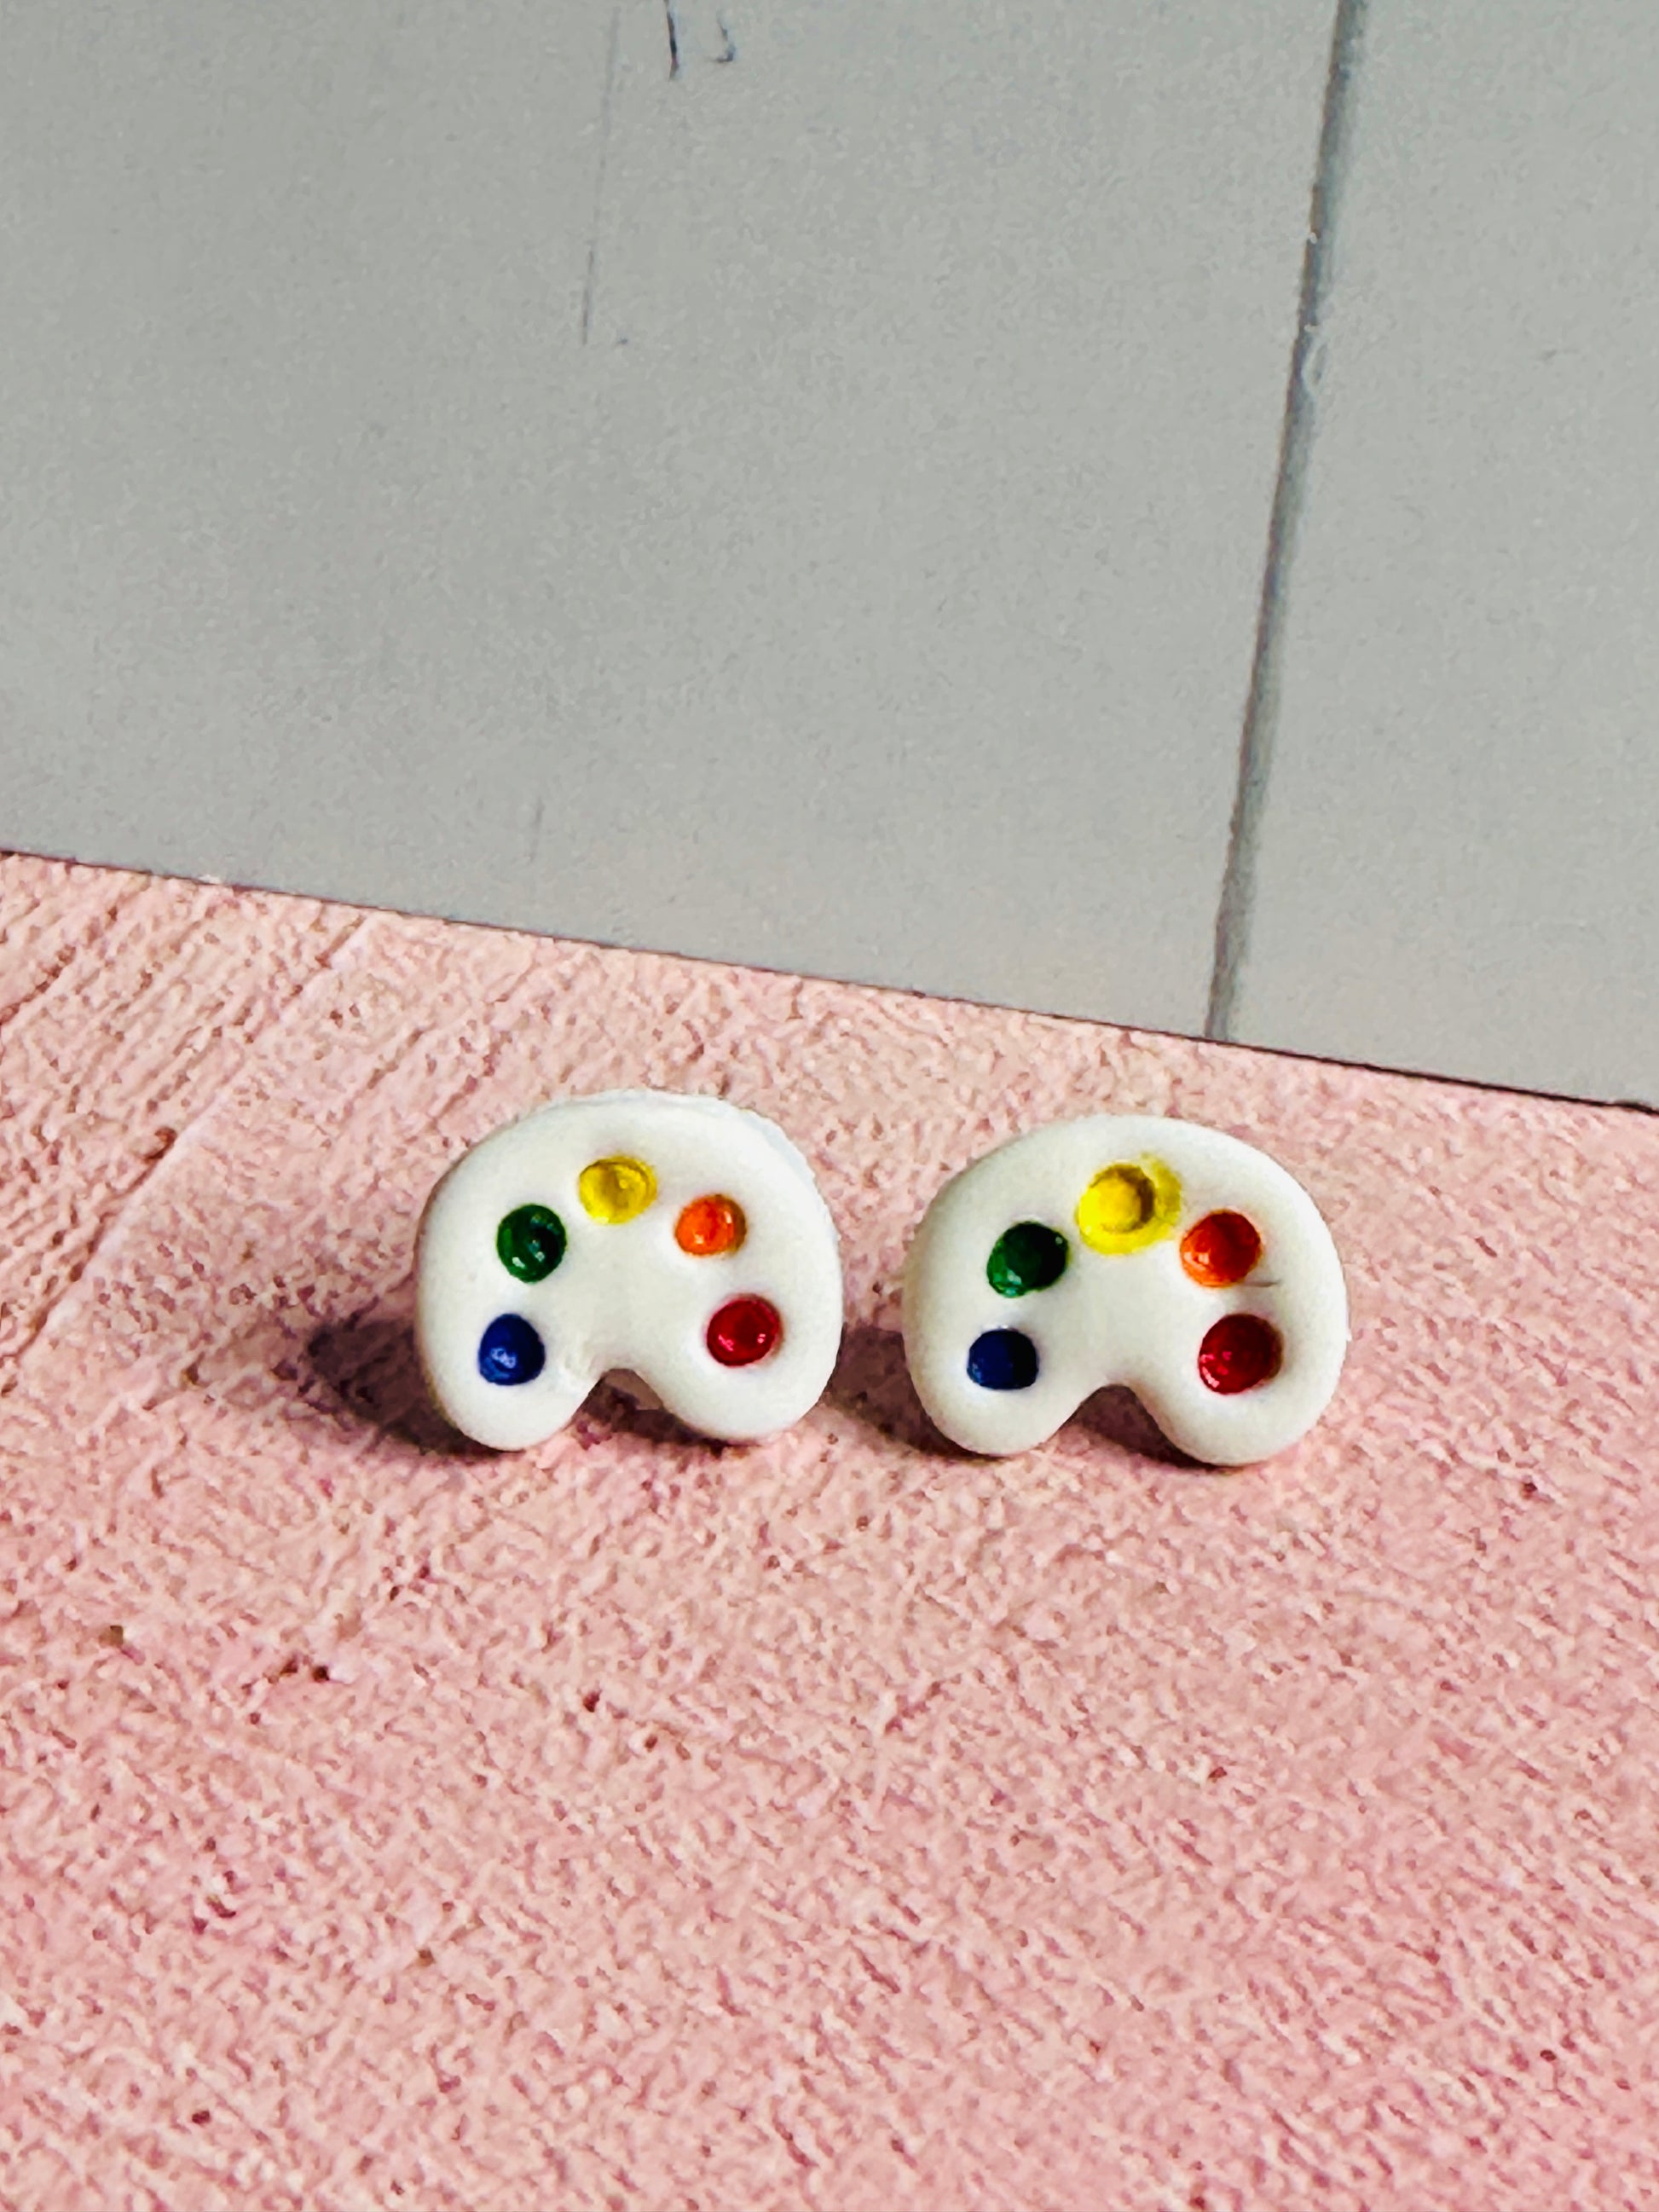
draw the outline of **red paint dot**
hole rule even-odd
[[[722,1366],[736,1368],[756,1364],[767,1357],[781,1340],[784,1328],[777,1310],[764,1298],[750,1296],[732,1299],[718,1310],[708,1324],[706,1340],[710,1355]]]
[[[1263,1318],[1246,1312],[1224,1316],[1206,1333],[1198,1356],[1199,1375],[1206,1387],[1221,1395],[1237,1395],[1267,1382],[1279,1371],[1283,1351],[1278,1333]]]
[[[1223,1210],[1207,1213],[1186,1233],[1180,1248],[1182,1266],[1189,1277],[1201,1286],[1212,1289],[1227,1287],[1243,1280],[1256,1265],[1262,1253],[1261,1237],[1253,1224],[1240,1212]]]

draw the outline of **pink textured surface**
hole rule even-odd
[[[0,864],[0,1535],[6,1587],[0,1645],[0,2201],[21,2208],[783,2208],[1231,2212],[1231,2208],[1643,2208],[1659,2202],[1656,1829],[1659,1123],[1054,1021],[15,860]],[[716,1090],[775,1117],[816,1161],[847,1244],[850,1337],[832,1395],[799,1431],[768,1447],[707,1448],[611,1401],[539,1452],[497,1460],[459,1448],[421,1407],[406,1345],[410,1231],[428,1184],[466,1143],[544,1096],[624,1082]],[[1334,1412],[1287,1460],[1229,1479],[1172,1464],[1111,1401],[1024,1461],[973,1464],[929,1441],[898,1356],[893,1294],[904,1237],[937,1182],[989,1141],[1054,1115],[1102,1109],[1182,1111],[1266,1144],[1313,1188],[1348,1261],[1357,1340]]]

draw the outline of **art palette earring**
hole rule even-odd
[[[946,1437],[973,1452],[1004,1455],[1046,1441],[1097,1388],[1127,1384],[1177,1448],[1200,1462],[1227,1467],[1261,1461],[1289,1448],[1316,1421],[1334,1391],[1348,1340],[1346,1288],[1332,1237],[1311,1198],[1282,1166],[1228,1134],[1176,1119],[1100,1115],[1052,1125],[1007,1143],[972,1164],[939,1191],[918,1229],[904,1270],[903,1330],[909,1370],[926,1410]]]
[[[805,1159],[772,1122],[712,1098],[627,1091],[555,1103],[483,1140],[447,1172],[428,1202],[418,1237],[416,1337],[428,1384],[441,1411],[469,1437],[500,1449],[534,1445],[562,1429],[605,1373],[638,1376],[665,1408],[694,1430],[726,1441],[756,1438],[792,1425],[821,1397],[838,1352],[843,1310],[836,1229]]]

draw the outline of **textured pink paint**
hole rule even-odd
[[[1650,2207],[1659,2201],[1658,1666],[1659,1122],[1083,1025],[17,860],[0,864],[0,2202],[31,2211],[391,2207],[1156,2212]],[[407,1345],[410,1231],[439,1169],[498,1121],[554,1093],[638,1082],[718,1091],[775,1117],[815,1160],[847,1243],[851,1328],[832,1395],[798,1432],[763,1448],[704,1447],[611,1401],[537,1453],[499,1460],[459,1447],[422,1407]],[[1231,1479],[1173,1465],[1110,1400],[1028,1460],[979,1465],[936,1445],[910,1396],[893,1328],[902,1242],[936,1182],[988,1142],[1055,1114],[1182,1111],[1266,1144],[1313,1188],[1348,1261],[1357,1341],[1333,1415],[1287,1460]]]

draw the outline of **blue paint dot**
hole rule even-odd
[[[994,1329],[981,1334],[972,1344],[968,1355],[968,1370],[970,1380],[980,1387],[997,1392],[1029,1389],[1036,1380],[1039,1364],[1036,1346],[1025,1334],[1013,1329]]]
[[[478,1350],[478,1369],[484,1380],[494,1384],[510,1386],[531,1382],[541,1373],[545,1364],[545,1350],[540,1335],[528,1322],[514,1313],[498,1316],[485,1329]]]

